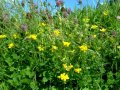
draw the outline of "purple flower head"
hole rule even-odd
[[[57,0],[56,5],[58,7],[62,5],[63,3],[63,1],[61,0]]]
[[[69,14],[71,13],[71,9],[69,7],[67,10],[68,15]]]
[[[63,17],[66,18],[68,17],[68,13],[67,12],[63,12]]]
[[[20,27],[23,31],[27,31],[28,27],[26,24],[22,24]]]

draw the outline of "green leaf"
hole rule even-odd
[[[38,90],[39,89],[35,82],[31,82],[30,85],[30,86],[32,89],[33,90]]]
[[[13,53],[15,54],[12,54],[13,59],[18,60],[20,58],[17,54]]]
[[[53,87],[52,85],[51,90],[57,90],[54,85]]]
[[[42,80],[44,83],[48,81],[49,80],[45,77],[44,76]]]
[[[14,67],[10,67],[10,71],[14,71],[16,69]]]
[[[13,62],[11,58],[6,58],[5,62],[10,66],[12,66]]]
[[[81,90],[89,90],[89,88],[84,88]]]

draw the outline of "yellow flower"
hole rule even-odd
[[[61,35],[60,34],[60,31],[58,30],[54,30],[54,34],[57,36]]]
[[[8,36],[4,35],[0,35],[0,39],[6,38]]]
[[[79,72],[83,69],[79,68],[77,68],[73,70],[77,73],[81,73]]]
[[[29,35],[28,38],[35,40],[37,39],[37,35],[35,34],[31,34],[33,35]]]
[[[40,35],[41,34],[44,33],[44,30],[39,30]]]
[[[73,68],[73,65],[70,64],[68,67],[66,64],[63,64],[63,66],[67,71],[71,71],[69,70]]]
[[[58,78],[65,82],[67,82],[65,81],[69,79],[69,78],[68,74],[62,73],[62,75],[61,73],[59,77],[58,75]]]
[[[86,27],[88,28],[90,25],[89,24],[85,24]]]
[[[96,38],[96,35],[93,35],[93,38]]]
[[[9,45],[8,43],[8,47],[9,49],[14,47],[15,46],[14,43],[10,43]]]
[[[37,47],[39,51],[44,51],[44,47],[40,45],[40,46]]]
[[[15,38],[15,39],[19,37],[18,34],[13,34],[13,38]]]
[[[56,50],[57,50],[58,47],[54,45],[52,45],[52,49],[51,47],[52,52]]]
[[[39,26],[43,26],[43,27],[47,25],[43,22],[44,23],[39,23]]]
[[[84,18],[83,21],[85,23],[87,23],[91,20],[88,18]]]
[[[26,30],[25,35],[28,35],[30,33],[27,31]]]
[[[46,24],[45,23],[41,23],[42,26],[46,26]]]
[[[105,31],[106,33],[106,29],[103,28],[99,30],[104,33]]]
[[[103,14],[105,16],[109,15],[108,14],[108,11],[104,11]]]
[[[92,24],[91,29],[97,29],[99,27],[97,25],[93,25]]]
[[[68,67],[68,71],[69,70],[73,68],[73,65],[71,63]]]
[[[65,65],[64,63],[63,66],[66,70],[67,66],[66,63]]]
[[[63,42],[63,45],[66,47],[70,47],[68,46],[72,43],[68,42]]]
[[[84,52],[86,52],[88,49],[87,45],[81,45],[80,47],[79,45],[80,50]]]

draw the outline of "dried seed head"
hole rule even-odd
[[[66,10],[63,6],[61,9],[61,12],[65,12]]]
[[[24,0],[22,0],[21,4],[23,8],[25,5],[25,4]]]
[[[27,13],[26,16],[27,19],[31,19],[32,17],[33,16],[29,13]]]

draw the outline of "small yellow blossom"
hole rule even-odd
[[[42,26],[46,26],[46,24],[45,23],[41,23]]]
[[[44,23],[39,23],[39,26],[43,26],[43,27],[47,25],[43,22]]]
[[[73,65],[71,64],[68,66],[69,70],[73,68]]]
[[[35,40],[37,39],[37,35],[35,34],[31,34],[33,35],[29,35],[28,38]]]
[[[66,64],[63,64],[63,66],[67,71],[71,71],[69,70],[73,68],[73,65],[70,64],[68,67]]]
[[[19,37],[18,34],[13,34],[13,38],[15,38],[15,39]]]
[[[61,73],[59,77],[58,75],[58,78],[65,82],[67,82],[65,81],[69,79],[69,78],[68,74],[62,73],[62,75]]]
[[[39,34],[43,34],[44,32],[44,30],[39,30]]]
[[[66,63],[65,65],[64,63],[63,66],[66,70],[67,66]]]
[[[74,71],[77,73],[81,73],[79,72],[83,69],[79,68],[75,68]]]
[[[91,20],[88,18],[84,18],[83,21],[85,23],[87,23]]]
[[[106,29],[103,28],[99,30],[104,33],[105,31],[106,33]]]
[[[54,34],[57,36],[61,35],[60,34],[60,31],[58,30],[54,30]]]
[[[54,45],[52,45],[52,49],[51,47],[52,52],[58,49],[58,47]]]
[[[99,27],[97,25],[93,25],[92,24],[91,29],[97,29]]]
[[[89,24],[85,24],[86,27],[88,28],[90,25]]]
[[[40,45],[40,46],[37,47],[39,51],[44,51],[44,47]]]
[[[63,42],[63,45],[66,47],[70,47],[68,46],[72,43],[68,42]]]
[[[25,35],[28,35],[30,33],[27,31],[26,30]]]
[[[88,49],[87,45],[81,45],[80,47],[79,45],[80,50],[84,52],[86,52]]]
[[[0,39],[6,38],[8,36],[4,35],[0,35]]]
[[[10,43],[9,45],[8,43],[8,47],[9,49],[14,47],[15,46],[14,43]]]
[[[93,35],[93,38],[96,38],[96,35]]]
[[[108,11],[104,11],[103,14],[105,16],[109,15],[108,14]]]

